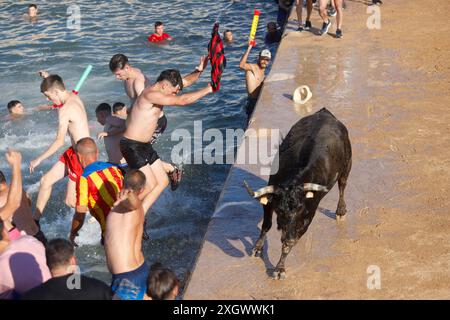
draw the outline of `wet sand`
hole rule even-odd
[[[353,167],[346,190],[347,214],[345,222],[337,224],[334,213],[337,205],[337,185],[323,200],[309,229],[292,251],[286,262],[288,278],[284,281],[272,280],[269,275],[280,256],[280,235],[275,222],[268,235],[263,258],[250,258],[248,254],[257,238],[262,221],[262,208],[248,196],[242,186],[242,178],[246,179],[256,188],[265,184],[257,166],[239,165],[232,168],[216,210],[208,228],[204,244],[185,294],[184,299],[450,299],[450,293],[450,147],[450,116],[448,110],[450,103],[450,25],[435,13],[450,11],[450,3],[441,1],[386,1],[381,8],[381,30],[369,30],[366,26],[368,0],[346,0],[348,7],[345,13],[342,39],[333,39],[332,35],[317,36],[307,32],[297,33],[294,11],[251,122],[250,128],[281,128],[283,135],[301,117],[326,107],[348,127],[353,149]],[[313,93],[312,99],[303,108],[295,107],[290,99],[295,88],[307,84]],[[379,266],[381,273],[381,289],[368,290],[368,267],[372,265]],[[313,12],[312,23],[315,28],[321,26],[317,12]],[[335,33],[335,19],[329,33]]]

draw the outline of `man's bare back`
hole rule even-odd
[[[105,246],[108,268],[112,274],[118,274],[128,272],[136,269],[144,263],[144,257],[142,251],[142,240],[144,221],[144,212],[141,203],[135,194],[131,192],[127,196],[123,196],[113,208],[107,217],[105,237]]]
[[[59,118],[60,124],[68,120],[68,133],[71,139],[72,145],[73,146],[81,139],[90,136],[89,131],[87,114],[83,103],[79,97],[73,93],[69,93],[69,99],[65,102],[63,107],[59,109]]]
[[[251,99],[257,99],[259,95],[260,91],[262,87],[262,84],[265,78],[265,69],[260,68],[257,64],[250,64],[252,70],[250,71],[246,71],[246,83],[248,94]]]

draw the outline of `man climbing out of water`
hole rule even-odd
[[[201,69],[183,79],[178,70],[172,69],[163,71],[159,76],[156,83],[146,88],[138,98],[135,103],[127,120],[127,128],[121,141],[120,146],[122,153],[130,168],[135,169],[139,169],[145,174],[147,182],[146,189],[143,195],[143,206],[145,213],[151,207],[168,184],[168,178],[161,161],[152,146],[152,138],[157,127],[158,120],[164,106],[185,106],[195,102],[213,91],[211,84],[197,91],[177,96],[177,93],[197,79],[208,61],[203,56],[202,60],[203,64]]]
[[[261,90],[265,76],[265,71],[271,60],[271,52],[267,49],[263,49],[260,53],[256,64],[251,64],[247,63],[248,56],[253,46],[250,43],[247,50],[241,59],[239,67],[246,72],[246,83],[248,95],[248,103],[246,112],[249,118],[253,110]]]
[[[111,72],[115,75],[116,79],[123,81],[126,94],[127,94],[130,99],[130,109],[127,111],[130,112],[136,99],[150,83],[148,78],[144,75],[140,69],[132,67],[129,63],[127,56],[120,54],[116,54],[111,59],[109,65]],[[171,188],[173,192],[176,189],[181,179],[181,170],[176,166],[169,163],[163,162],[163,166],[171,181]],[[158,120],[158,125],[151,143],[156,142],[157,138],[164,132],[167,126],[167,119],[163,111]]]
[[[144,227],[145,212],[139,199],[140,194],[144,191],[146,184],[146,179],[144,174],[140,171],[135,169],[129,171],[125,177],[123,189],[118,199],[106,219],[105,248],[108,269],[113,274],[111,287],[115,295],[121,299],[126,300],[143,300],[147,287],[146,283],[149,271],[149,267],[146,262],[142,250],[142,242]]]
[[[57,75],[47,75],[46,73],[42,76],[46,76],[41,83],[41,91],[48,99],[54,103],[54,107],[58,113],[58,129],[56,137],[54,141],[47,150],[38,157],[30,162],[30,172],[33,173],[40,163],[54,154],[64,145],[64,140],[67,133],[69,133],[72,146],[67,149],[61,156],[58,162],[40,179],[40,187],[37,199],[35,217],[36,219],[40,219],[51,194],[53,185],[68,175],[69,179],[67,187],[65,202],[69,207],[75,207],[76,201],[76,194],[75,190],[76,184],[83,170],[73,147],[81,139],[89,136],[89,130],[87,116],[83,102],[75,93],[66,90],[65,86],[61,77]]]
[[[69,238],[71,242],[75,244],[75,239],[83,225],[87,211],[89,210],[92,216],[97,220],[100,225],[102,233],[102,244],[106,228],[106,220],[110,211],[118,197],[123,185],[123,176],[119,168],[110,163],[97,161],[99,152],[95,142],[92,138],[87,137],[78,141],[75,148],[77,156],[84,171],[78,181],[76,188],[76,208],[72,223],[72,226]]]

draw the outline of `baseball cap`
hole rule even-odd
[[[264,49],[260,52],[259,56],[260,58],[264,58],[271,59],[271,53],[268,49]]]

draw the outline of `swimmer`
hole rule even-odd
[[[225,42],[225,43],[230,44],[233,42],[233,35],[231,30],[227,29],[228,30],[225,30],[223,34],[223,38]]]
[[[16,119],[21,118],[27,114],[26,110],[22,103],[18,100],[12,100],[7,103],[8,116],[4,119],[7,120],[12,120]],[[35,108],[33,110],[40,111],[48,110],[52,109],[52,106],[46,105],[42,105]]]
[[[265,42],[269,45],[275,43],[279,43],[281,40],[281,33],[277,28],[277,26],[275,22],[269,22],[267,25],[267,33],[265,38]]]
[[[175,300],[179,292],[179,281],[177,277],[174,272],[167,268],[162,267],[161,263],[156,263],[151,266],[150,271],[147,282],[147,292],[143,300]]]
[[[146,88],[138,98],[127,120],[127,128],[120,143],[122,154],[126,160],[130,168],[140,170],[145,174],[147,182],[146,189],[143,195],[143,201],[144,213],[148,210],[167,186],[169,182],[166,172],[160,159],[153,147],[151,143],[154,133],[158,125],[158,120],[164,106],[185,106],[193,103],[205,96],[213,92],[211,84],[199,90],[178,96],[177,93],[187,86],[196,81],[199,77],[207,63],[207,59],[202,57],[200,66],[194,72],[184,78],[182,78],[178,70],[172,69],[163,71],[159,76],[156,83]]]
[[[44,211],[46,205],[51,195],[53,185],[68,175],[69,178],[65,200],[66,204],[71,207],[75,207],[76,201],[76,194],[75,190],[76,184],[83,171],[80,163],[74,149],[76,142],[83,138],[90,136],[86,111],[82,100],[75,94],[67,90],[61,77],[57,75],[49,75],[43,79],[41,86],[41,91],[48,99],[54,103],[54,107],[58,113],[58,120],[59,124],[55,139],[45,152],[30,162],[30,173],[33,173],[40,163],[54,154],[64,145],[65,136],[68,133],[70,137],[72,146],[67,149],[61,156],[56,164],[41,178],[39,191],[36,204],[35,218],[40,219]]]
[[[145,175],[140,170],[131,170],[126,175],[123,182],[123,189],[118,199],[111,210],[106,219],[105,246],[105,250],[108,269],[112,274],[112,280],[111,287],[115,295],[124,300],[143,300],[147,287],[146,283],[149,271],[149,268],[145,260],[142,250],[142,242],[144,227],[145,212],[139,199],[140,194],[144,191],[146,183]]]
[[[36,4],[30,4],[28,7],[28,11],[25,15],[24,13],[24,17],[32,22],[36,22],[38,17],[37,16],[38,12],[38,8]]]
[[[154,24],[155,31],[153,34],[148,37],[148,41],[151,42],[159,42],[167,40],[169,41],[173,39],[166,33],[164,33],[164,25],[162,22],[158,21]]]
[[[248,56],[253,46],[250,44],[246,52],[243,56],[240,62],[240,68],[246,72],[246,84],[248,96],[247,115],[250,116],[252,112],[257,100],[261,90],[265,77],[265,71],[271,60],[271,54],[269,50],[265,49],[260,52],[258,59],[256,64],[247,63]]]
[[[108,162],[118,165],[121,164],[125,164],[126,162],[122,155],[120,151],[120,141],[126,128],[125,119],[112,115],[112,110],[110,105],[106,103],[102,103],[95,109],[97,120],[100,124],[104,126],[103,131],[98,134],[98,140],[104,139],[105,148],[108,155]],[[126,107],[125,109],[125,115],[126,113]]]

